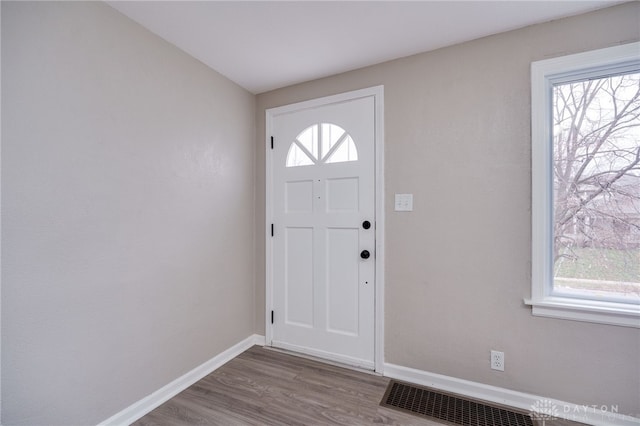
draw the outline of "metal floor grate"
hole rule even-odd
[[[389,385],[380,405],[405,411],[458,425],[471,426],[533,426],[533,421],[529,415],[497,407],[432,390],[402,383],[392,380]]]

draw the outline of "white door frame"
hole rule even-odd
[[[384,357],[384,267],[385,263],[384,242],[384,136],[384,85],[372,87],[287,105],[266,110],[265,158],[266,166],[265,246],[265,338],[266,344],[270,345],[273,339],[273,334],[271,320],[271,312],[273,308],[273,243],[271,235],[271,225],[273,221],[273,173],[271,140],[274,116],[285,113],[368,97],[373,97],[375,105],[375,194],[375,261],[375,332],[375,342],[374,357],[375,371],[383,375]]]

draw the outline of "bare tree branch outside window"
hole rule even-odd
[[[575,295],[586,294],[590,297],[610,297],[640,302],[640,72],[556,85],[553,92],[554,191],[554,289]]]

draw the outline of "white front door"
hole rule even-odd
[[[375,96],[365,97],[298,110],[272,113],[270,125],[273,141],[270,160],[272,188],[267,215],[272,217],[274,235],[270,237],[272,285],[272,313],[271,345],[374,370],[376,270],[375,241]]]

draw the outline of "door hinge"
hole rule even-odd
[[[273,238],[274,234],[274,224],[271,224],[271,235]]]
[[[270,139],[271,144],[271,148],[273,151],[274,147],[274,138],[272,135]]]
[[[271,314],[271,324],[274,324],[274,312],[272,309]]]

